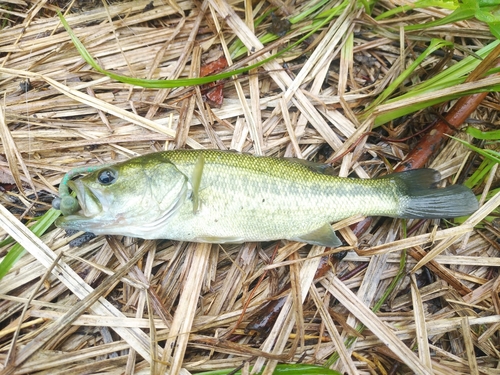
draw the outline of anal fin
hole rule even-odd
[[[327,222],[326,224],[319,228],[305,235],[299,237],[291,238],[291,240],[302,242],[305,242],[310,244],[322,246],[335,248],[340,246],[343,244]]]

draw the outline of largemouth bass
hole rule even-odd
[[[434,187],[440,179],[439,173],[431,168],[392,174],[376,179],[340,178],[325,173],[320,166],[283,158],[260,157],[232,152],[209,150],[179,150],[153,153],[113,165],[107,165],[75,180],[68,180],[74,173],[61,183],[62,201],[59,205],[64,215],[55,222],[61,228],[88,231],[97,234],[116,234],[143,238],[216,243],[239,243],[249,241],[265,241],[285,239],[332,247],[342,244],[330,227],[331,223],[357,214],[401,218],[449,218],[471,214],[479,207],[472,190],[456,184],[442,189]],[[67,193],[66,180],[68,187],[76,193],[78,202]]]

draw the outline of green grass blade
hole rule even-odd
[[[412,87],[408,88],[406,92],[394,98],[387,99],[383,104],[396,103],[399,101],[414,98],[420,96],[424,96],[429,93],[455,86],[464,82],[468,75],[476,68],[481,61],[472,56],[470,56],[441,72],[434,77],[426,80],[426,81]],[[486,91],[490,92],[495,91],[500,91],[500,86],[493,85],[483,89],[467,92],[459,93],[430,100],[416,102],[412,105],[399,108],[377,115],[374,126],[379,126],[392,120],[431,106],[437,104],[455,99],[465,95]],[[477,55],[484,59],[500,42],[497,40],[478,50]],[[494,69],[487,73],[493,73]]]
[[[363,118],[367,118],[375,109],[379,105],[385,101],[410,75],[423,61],[427,57],[432,53],[437,50],[443,47],[448,46],[452,46],[452,43],[443,40],[437,39],[432,39],[430,44],[424,52],[401,74],[373,101],[368,107],[363,115]]]
[[[495,163],[488,159],[484,159],[480,165],[474,172],[464,183],[464,185],[472,189],[481,184],[484,180],[494,165]]]
[[[476,90],[466,91],[450,95],[443,96],[436,99],[429,100],[417,102],[410,106],[400,107],[384,113],[378,114],[374,122],[374,127],[377,127],[397,118],[399,118],[422,109],[434,106],[434,105],[453,100],[457,99],[464,96],[473,94],[481,92],[500,92],[500,85],[494,85],[486,88]],[[394,101],[389,101],[386,103],[390,103]]]
[[[61,212],[52,208],[39,218],[38,218],[36,222],[30,229],[33,233],[39,237],[44,234],[47,230],[61,214]],[[8,253],[0,263],[0,280],[6,275],[17,261],[21,258],[25,251],[25,249],[18,244],[15,244]],[[9,239],[4,240],[0,245],[4,246],[9,243],[13,242],[12,238],[7,238]]]
[[[432,7],[440,8],[453,10],[457,9],[457,2],[453,0],[422,0],[416,2],[412,4],[402,6],[391,9],[381,14],[375,18],[377,21],[391,17],[396,14],[409,11],[415,9],[421,8]]]
[[[448,16],[442,18],[432,22],[428,22],[424,24],[420,24],[410,25],[404,27],[405,31],[419,30],[432,27],[445,25],[445,24],[457,22],[468,19],[473,18],[475,14],[475,10],[468,7],[463,7],[461,6]]]
[[[336,14],[332,14],[322,20],[309,32],[297,41],[275,54],[261,61],[246,67],[227,72],[209,76],[196,78],[190,78],[170,80],[152,80],[135,78],[113,73],[102,68],[93,58],[83,44],[74,33],[62,14],[58,10],[58,15],[62,24],[70,36],[70,38],[80,54],[89,65],[99,72],[117,81],[140,87],[149,88],[156,88],[160,89],[199,85],[213,82],[247,72],[275,59],[289,51],[293,48],[299,45],[308,38],[329,22]]]
[[[85,61],[93,68],[97,71],[117,81],[140,87],[151,88],[174,88],[186,86],[191,86],[204,84],[216,81],[222,79],[228,78],[234,75],[244,73],[270,60],[269,58],[251,66],[239,69],[233,71],[205,77],[168,80],[151,80],[135,78],[116,74],[104,69],[97,63],[83,44],[74,33],[64,17],[59,11],[58,15],[62,24],[70,36],[71,39],[76,48]]]
[[[467,180],[464,185],[470,188],[474,188],[482,183],[495,164],[500,162],[500,152],[489,149],[482,149],[470,144],[470,143],[463,140],[452,137],[454,139],[460,142],[469,148],[477,152],[485,158],[481,164]],[[468,126],[466,132],[474,137],[474,138],[483,140],[494,141],[493,143],[497,143],[500,138],[500,130],[485,132],[483,132],[478,129]]]
[[[468,56],[468,57],[446,69],[435,76],[426,80],[420,84],[413,86],[408,93],[401,95],[398,99],[421,94],[428,92],[437,90],[441,88],[451,87],[464,82],[468,75],[478,66],[481,61],[472,56]],[[480,49],[476,54],[482,58],[485,58],[500,42],[497,40]],[[388,100],[387,102],[395,101],[393,100]]]
[[[290,23],[293,24],[297,23],[306,19],[311,15],[325,6],[329,4],[330,0],[323,0],[293,17],[289,18]],[[341,11],[348,5],[345,1],[340,5],[327,11],[328,12],[336,12],[336,14],[340,14]],[[328,16],[322,13],[318,17],[322,17],[324,18]]]
[[[500,152],[492,150],[487,149],[489,150],[482,149],[472,145],[466,141],[460,139],[452,136],[449,136],[452,138],[461,143],[472,150],[478,153],[484,157],[496,163],[500,163]]]
[[[467,133],[473,136],[474,138],[484,140],[500,140],[500,130],[491,131],[487,132],[483,132],[473,127],[467,127],[466,132]]]
[[[324,367],[306,364],[278,364],[274,370],[273,375],[342,375],[340,372],[333,370],[328,369]],[[222,370],[218,370],[202,372],[196,375],[225,375],[230,373],[236,375],[240,375],[243,373],[240,371],[233,372],[235,369],[226,369]],[[262,374],[260,371],[257,375]]]
[[[301,29],[303,33],[307,32],[315,28],[320,20],[329,17],[333,14],[339,15],[349,3],[345,1],[341,4],[333,8],[326,10],[315,16],[312,24],[306,26]],[[314,4],[297,15],[288,19],[292,25],[302,21],[306,19],[316,12],[328,5],[331,0],[322,0],[315,4]],[[241,40],[237,40],[228,47],[232,58],[235,59],[247,53],[248,51]],[[276,34],[268,33],[258,38],[260,42],[265,45],[279,38]],[[273,10],[271,10],[258,17],[254,22],[254,27],[256,27],[262,23],[265,19],[269,17]]]

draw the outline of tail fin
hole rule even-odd
[[[397,217],[404,218],[425,218],[429,219],[438,218],[450,218],[468,215],[472,213],[478,209],[478,203],[476,197],[470,189],[461,185],[454,185],[443,188],[436,188],[437,184],[441,179],[440,173],[432,169],[418,169],[388,175],[381,178],[394,180],[400,186],[403,196],[401,200],[400,213]]]

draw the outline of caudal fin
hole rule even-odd
[[[478,209],[478,202],[472,191],[467,187],[460,185],[454,185],[443,188],[437,188],[436,185],[441,179],[440,173],[432,169],[418,169],[388,175],[383,177],[393,179],[399,186],[403,195],[401,200],[400,213],[397,217],[404,218],[425,218],[429,219],[438,218],[450,218],[468,215],[474,212]]]

